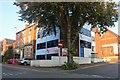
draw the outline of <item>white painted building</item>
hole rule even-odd
[[[95,44],[94,39],[95,35],[93,31],[91,31],[91,25],[89,25],[85,24],[83,28],[81,29],[81,33],[79,33],[79,56],[82,57],[91,57],[91,53],[95,53],[94,50],[95,52],[95,47],[94,49]]]
[[[41,37],[43,36],[43,30],[41,27],[40,29],[38,28],[37,32],[36,36],[37,34],[36,46],[36,50],[35,59],[39,60],[40,59],[51,59],[51,56],[59,56],[59,52],[58,43],[60,39],[60,32],[59,28],[56,29],[57,35],[56,33],[56,37],[52,32],[51,35],[45,37]],[[92,43],[94,43],[93,40],[94,33],[93,32],[91,36],[91,29],[90,27],[92,26],[88,25],[85,25],[82,29],[82,31],[81,29],[82,34],[79,34],[79,57],[91,57],[92,50],[92,46],[94,46],[96,45]],[[63,49],[62,51],[64,51]]]
[[[55,37],[54,33],[52,33],[49,35],[45,37],[43,37],[43,29],[41,28],[40,30],[38,27],[37,33],[36,48],[36,54],[35,59],[51,59],[51,56],[58,56],[59,51],[58,46],[58,42],[60,38],[60,33],[59,28],[56,29],[56,33],[57,32]]]

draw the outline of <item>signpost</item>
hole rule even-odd
[[[60,56],[61,58],[62,52],[63,42],[61,41],[59,42],[58,42],[59,54],[59,66],[61,66],[60,60],[61,62]]]
[[[61,40],[59,43],[58,41],[58,48],[60,48],[60,55],[59,53],[60,57],[62,55],[62,51],[63,43]]]

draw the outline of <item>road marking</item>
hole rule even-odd
[[[9,73],[8,74],[8,75],[13,76],[13,74]]]
[[[98,78],[111,78],[113,77],[109,77],[98,75],[90,75]]]
[[[15,76],[22,75],[26,72],[22,72],[18,73],[2,73],[4,77],[5,76],[14,76],[17,75]]]

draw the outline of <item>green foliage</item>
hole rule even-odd
[[[20,58],[20,54],[15,53],[17,54],[13,53],[15,54],[15,58],[19,59]]]
[[[98,27],[97,28],[101,29],[100,30],[102,34],[105,30],[106,32],[107,27],[111,27],[114,26],[114,21],[115,23],[118,19],[118,15],[117,6],[115,3],[116,2],[20,2],[18,1],[13,4],[19,7],[20,7],[20,11],[18,12],[21,16],[20,17],[21,19],[19,20],[24,21],[30,23],[28,24],[37,23],[37,27],[41,28],[42,27],[44,29],[43,34],[44,37],[52,32],[56,35],[56,27],[57,25],[60,29],[63,37],[66,36],[68,40],[67,41],[68,45],[68,49],[71,49],[73,46],[75,42],[79,35],[80,31],[83,27],[85,24],[92,25],[92,28]],[[67,53],[71,53],[67,55],[71,56],[69,55],[72,54],[73,54],[74,50],[71,50]],[[67,57],[70,58],[72,59],[72,57]],[[71,61],[73,60],[67,59]]]
[[[91,61],[92,65],[94,62],[95,61]]]
[[[79,66],[80,65],[74,62],[70,62],[72,63],[65,62],[64,66],[63,64],[62,67],[62,68],[66,70],[70,70],[77,69]]]
[[[38,27],[44,27],[46,31],[48,34],[52,31],[56,31],[55,30],[57,24],[60,28],[66,28],[68,26],[64,25],[69,23],[72,29],[72,34],[75,35],[76,35],[76,29],[78,32],[82,28],[85,23],[94,25],[92,26],[95,27],[99,27],[101,31],[104,31],[105,27],[104,29],[105,25],[107,27],[113,26],[115,21],[117,21],[118,17],[117,13],[118,13],[116,9],[117,5],[113,2],[94,2],[67,2],[63,3],[61,2],[57,3],[49,2],[51,3],[46,2],[42,3],[38,2],[16,2],[15,5],[20,7],[22,9],[19,12],[21,19],[19,20],[27,22],[31,24],[32,23],[38,22]],[[77,24],[79,23],[80,25]],[[61,29],[63,30],[65,29]]]
[[[9,59],[13,58],[13,51],[12,47],[8,47],[8,49],[5,53],[4,56],[4,60],[7,61]]]

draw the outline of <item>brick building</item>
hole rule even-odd
[[[9,46],[12,46],[13,48],[13,42],[14,44],[15,40],[5,38],[5,39],[2,40],[2,55],[4,55],[6,51],[7,51]]]
[[[118,56],[120,53],[120,48],[117,47],[120,46],[120,36],[119,36],[113,32],[109,30],[108,30],[101,36],[100,37],[99,30],[97,29],[95,29],[95,43],[96,43],[95,47],[97,54],[98,52],[98,57],[100,58],[114,56]]]
[[[0,57],[2,54],[2,41],[0,41]]]
[[[17,50],[20,55],[20,58],[34,58],[35,49],[36,37],[36,25],[34,24],[30,25],[25,25],[25,29],[22,30],[16,33],[16,52]]]

